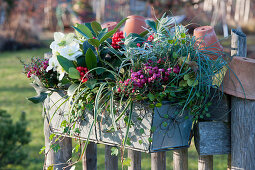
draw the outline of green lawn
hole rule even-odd
[[[27,113],[27,118],[29,122],[28,130],[32,133],[32,140],[28,146],[25,147],[29,155],[28,156],[24,166],[9,166],[8,165],[9,169],[22,170],[24,169],[29,170],[33,170],[42,169],[44,157],[43,155],[39,155],[40,148],[44,145],[43,126],[43,120],[41,112],[42,108],[40,104],[35,105],[25,99],[27,97],[35,95],[33,88],[29,86],[30,81],[26,77],[22,72],[22,67],[19,61],[16,57],[20,57],[24,59],[33,56],[43,56],[43,53],[48,52],[50,49],[41,48],[43,49],[26,50],[14,52],[8,52],[0,53],[0,75],[1,79],[0,84],[0,108],[8,111],[16,121],[19,117],[21,112],[24,111]],[[197,160],[198,156],[196,151],[194,145],[192,144],[189,150],[189,169],[193,170],[197,169]],[[227,165],[227,156],[225,155],[214,156],[214,169],[219,170],[226,169]],[[100,170],[104,169],[104,145],[98,145],[98,169]],[[150,155],[143,153],[142,156],[142,170],[150,170]],[[170,150],[167,154],[167,170],[172,169],[172,153]],[[78,164],[76,169],[81,170],[81,164]],[[118,168],[121,169],[120,163]]]

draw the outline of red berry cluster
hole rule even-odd
[[[121,44],[124,44],[122,43],[121,43],[121,39],[123,39],[124,38],[123,33],[122,31],[118,32],[117,31],[114,35],[113,33],[112,42],[112,47],[115,49],[119,49]]]
[[[81,80],[83,83],[89,80],[87,79],[89,78],[85,77],[86,74],[89,70],[85,67],[78,67],[76,68],[80,73]]]
[[[153,35],[150,35],[147,39],[147,41],[151,42],[154,38]]]

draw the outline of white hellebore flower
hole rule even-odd
[[[57,72],[61,75],[59,75],[59,80],[62,80],[66,72],[65,71],[62,66],[59,65],[57,68]]]
[[[58,61],[56,57],[57,56],[52,56],[49,60],[49,64],[46,70],[48,73],[48,71],[53,69],[55,72],[56,70],[59,65]]]
[[[52,56],[49,60],[49,65],[46,70],[47,71],[52,70],[56,71],[60,74],[59,79],[60,80],[62,80],[65,74],[65,71],[59,63],[57,59],[57,56],[60,55],[66,58],[71,61],[76,60],[76,58],[82,55],[82,53],[80,49],[80,44],[79,46],[80,41],[76,38],[74,33],[64,34],[60,32],[55,32],[54,35],[54,40],[51,44],[50,47],[52,50]]]
[[[66,47],[60,49],[59,52],[60,55],[68,59],[73,61],[74,60],[78,57],[82,55],[82,52],[78,50],[80,50],[80,47],[78,43],[72,42],[74,43],[72,43],[67,46],[64,46]]]
[[[60,32],[55,32],[54,35],[54,40],[51,44],[50,47],[52,50],[53,56],[55,56],[58,54],[59,54],[64,57],[70,60],[74,60],[78,57],[82,55],[82,52],[80,51],[79,40],[76,38],[74,33],[64,34]]]

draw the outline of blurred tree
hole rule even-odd
[[[24,159],[26,159],[27,154],[22,147],[30,142],[30,132],[27,132],[26,127],[27,129],[27,123],[24,111],[21,115],[20,119],[14,124],[12,120],[10,115],[5,111],[4,110],[0,110],[0,130],[1,128],[0,137],[0,169],[1,169],[5,167],[9,164],[21,164]]]
[[[41,28],[39,23],[41,22],[43,16],[41,14],[43,9],[42,7],[43,3],[39,1],[23,0],[0,0],[1,5],[0,10],[0,18],[1,22],[0,29],[1,29],[0,34],[0,40],[1,38],[0,46],[0,50],[17,50],[15,49],[34,47],[40,46],[39,35]]]

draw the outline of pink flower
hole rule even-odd
[[[31,72],[30,70],[27,74],[27,77],[30,78],[31,76]]]
[[[173,68],[173,72],[177,74],[180,72],[180,69],[178,65]]]

